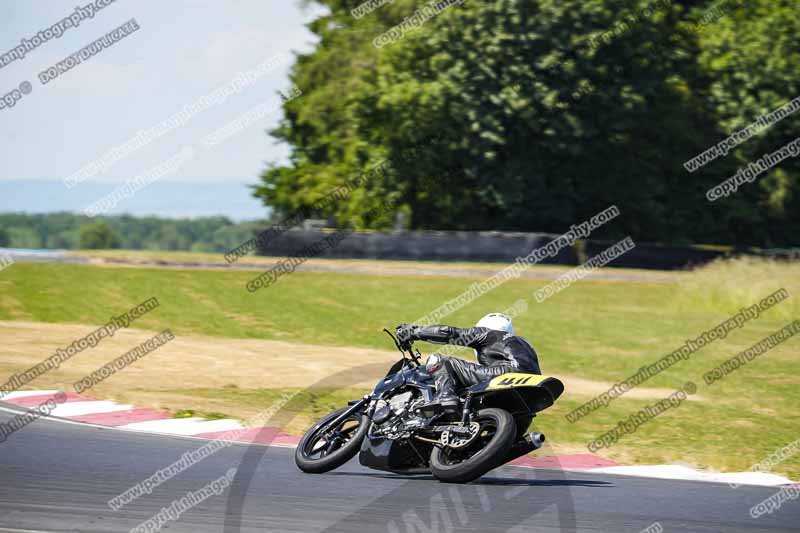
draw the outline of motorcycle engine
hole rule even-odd
[[[413,392],[410,391],[393,396],[389,400],[389,406],[395,415],[395,416],[399,416],[408,410],[409,403],[414,396]]]
[[[388,401],[379,400],[373,419],[379,432],[392,439],[403,437],[408,422],[409,414],[413,412],[413,406],[423,401],[422,397],[414,391],[407,391],[390,397]]]

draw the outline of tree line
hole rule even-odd
[[[136,217],[125,215],[90,218],[86,216],[67,213],[39,214],[13,214],[0,214],[0,247],[43,249],[133,249],[208,252],[226,252],[248,239],[266,226],[265,221],[251,221],[236,223],[225,217],[210,217],[191,219],[169,219],[154,217]]]
[[[298,55],[289,77],[304,95],[285,104],[284,121],[270,134],[291,144],[290,162],[266,167],[255,194],[280,215],[303,209],[372,165],[386,160],[390,171],[361,185],[351,196],[314,216],[358,223],[365,228],[390,229],[400,215],[410,229],[543,231],[555,233],[614,204],[624,214],[601,230],[604,238],[631,236],[637,241],[775,246],[800,244],[800,158],[790,158],[721,200],[710,202],[705,193],[763,156],[798,138],[798,113],[780,120],[692,173],[683,165],[736,132],[800,96],[799,0],[501,0],[456,4],[418,26],[407,21],[424,4],[410,0],[396,0],[356,19],[351,13],[363,0],[314,0],[329,10],[309,25],[319,39],[312,52]],[[399,207],[377,219],[364,216],[386,197]],[[378,48],[373,42],[378,36],[400,26],[402,38]]]

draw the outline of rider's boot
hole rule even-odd
[[[436,388],[437,392],[433,399],[425,405],[430,406],[438,406],[447,411],[458,411],[459,400],[456,394],[453,380],[448,376],[436,380]]]
[[[459,407],[459,401],[456,391],[455,383],[449,372],[447,365],[446,360],[434,354],[427,359],[426,364],[426,369],[431,376],[435,378],[436,394],[431,401],[421,406],[421,409],[427,412],[443,410],[449,412],[457,412]]]

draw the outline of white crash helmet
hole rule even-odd
[[[508,333],[514,336],[514,330],[512,324],[512,319],[507,315],[500,313],[491,313],[486,315],[476,323],[476,327],[488,328],[489,329],[503,331]]]

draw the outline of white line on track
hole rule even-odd
[[[9,400],[14,399],[24,398],[33,396],[48,395],[52,396],[56,394],[61,391],[53,390],[35,390],[31,391],[16,391],[3,395],[0,399],[5,401]]]
[[[94,414],[99,414],[123,411],[128,411],[134,408],[132,405],[123,405],[108,401],[81,401],[77,402],[72,402],[59,405],[49,414],[60,417],[70,417]]]
[[[149,421],[127,424],[119,427],[127,429],[132,429],[162,434],[195,435],[206,433],[220,432],[243,429],[245,428],[237,421],[229,419],[217,420],[208,420],[201,418],[181,418],[177,419],[169,419]]]
[[[4,527],[0,527],[0,533],[58,533],[54,531],[46,531],[42,529],[9,529]]]
[[[592,473],[610,474],[659,479],[697,481],[746,485],[767,486],[776,487],[793,483],[788,478],[771,473],[757,472],[721,473],[699,471],[688,467],[676,465],[635,465],[629,466],[604,467],[591,469]]]
[[[144,431],[133,429],[129,429],[119,426],[116,427],[90,423],[73,421],[68,419],[50,416],[45,416],[38,419],[36,423],[44,421],[106,430],[123,432],[141,435],[148,435],[172,437],[179,439],[188,439],[206,442],[211,439],[203,437],[197,437],[190,435],[181,435],[155,434]],[[0,411],[15,415],[19,415],[28,412],[27,408],[16,406],[12,404],[3,405],[0,401]],[[231,444],[245,446],[265,446],[288,447],[285,445],[276,445],[260,443],[238,442],[232,440]]]

